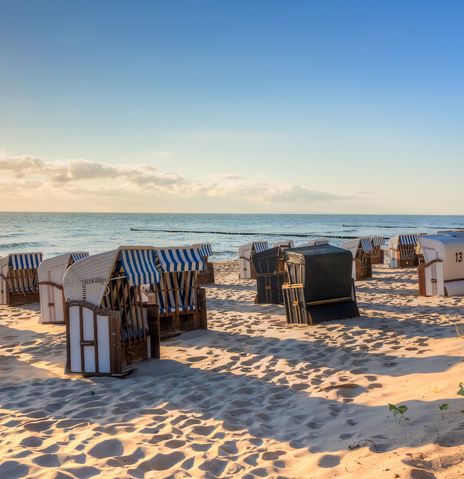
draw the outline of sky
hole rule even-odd
[[[464,3],[457,1],[302,1],[246,0],[222,1],[184,0],[122,1],[0,0],[0,209],[8,211],[59,211],[284,213],[464,214],[464,28]]]

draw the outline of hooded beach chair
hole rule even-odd
[[[254,254],[269,249],[269,245],[267,241],[255,241],[244,245],[240,246],[238,251],[239,261],[239,268],[240,266],[239,275],[239,279],[256,279],[256,272],[252,260]]]
[[[255,300],[255,304],[283,304],[282,286],[286,281],[287,275],[285,267],[285,258],[284,253],[288,246],[276,246],[271,248],[254,254],[252,258],[253,265],[256,272],[257,286],[257,294]]]
[[[171,248],[160,248],[156,249],[157,258],[159,263],[160,278],[159,283],[155,289],[156,297],[156,302],[159,306],[161,335],[163,338],[178,334],[184,331],[199,329],[207,329],[207,313],[205,289],[200,287],[198,279],[199,273],[205,269],[205,259],[199,249],[194,247],[175,247]]]
[[[199,272],[198,276],[198,280],[200,285],[213,284],[215,283],[215,279],[214,264],[208,260],[213,254],[212,247],[210,243],[202,243],[198,244],[193,244],[193,247],[198,248],[205,262],[205,269]]]
[[[345,319],[359,316],[355,293],[354,282],[352,278],[352,255],[350,251],[330,245],[309,246],[285,250],[285,263],[288,273],[289,282],[282,286],[288,324],[314,324],[324,321]]]
[[[328,245],[329,243],[329,239],[321,237],[322,238],[317,238],[309,240],[303,245],[301,246],[304,247],[311,247],[315,246]]]
[[[12,253],[0,259],[0,304],[3,304],[12,306],[39,302],[39,291],[37,275],[37,269],[42,259],[42,253]]]
[[[160,348],[158,305],[150,304],[146,290],[154,290],[160,279],[160,273],[157,267],[157,257],[154,247],[124,246],[112,251],[86,257],[72,264],[66,271],[63,282],[66,303],[65,314],[67,342],[67,355],[66,372],[90,375],[106,375],[121,376],[131,371],[136,364],[151,357],[159,358]]]
[[[417,238],[425,261],[418,266],[419,286],[419,294],[425,296],[464,296],[464,237],[457,237],[449,235],[428,235]]]
[[[289,248],[293,248],[294,246],[294,241],[292,240],[284,240],[286,241],[281,241],[276,243],[271,246],[271,248],[277,247],[279,246]]]
[[[389,239],[388,246],[389,264],[390,268],[400,268],[418,266],[418,257],[416,247],[418,239],[418,235],[412,234],[400,234]]]
[[[40,263],[37,271],[39,284],[41,314],[40,319],[40,323],[64,323],[65,319],[65,303],[63,291],[63,281],[65,273],[70,266],[81,259],[88,256],[88,252],[73,252],[60,255],[52,258],[46,259]]]
[[[382,248],[382,246],[384,242],[384,237],[380,236],[371,236],[370,239],[373,249],[371,253],[371,264],[383,264],[384,262],[384,251]]]
[[[373,247],[370,238],[359,238],[345,241],[341,244],[341,248],[349,250],[353,256],[353,279],[356,281],[372,278],[372,270],[371,255],[373,251]]]

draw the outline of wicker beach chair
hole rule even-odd
[[[321,237],[322,238],[318,238],[312,239],[307,241],[303,246],[311,247],[316,246],[327,245],[329,244],[329,240],[330,239]]]
[[[12,253],[0,259],[0,304],[3,304],[12,306],[33,303],[39,301],[39,291],[37,275],[37,269],[42,259],[42,253]]]
[[[256,279],[256,272],[253,263],[252,259],[254,254],[269,249],[269,243],[266,241],[255,241],[241,246],[238,251],[239,261],[239,268],[240,266],[239,275],[239,279]]]
[[[285,263],[288,273],[289,282],[282,286],[288,324],[315,324],[323,321],[345,319],[359,316],[355,293],[354,282],[352,278],[352,255],[349,251],[330,245],[318,245],[320,246],[302,247],[291,249],[285,251]]]
[[[76,262],[88,256],[89,252],[71,252],[47,259],[41,262],[37,270],[40,296],[40,308],[41,310],[40,323],[64,323],[65,319],[65,301],[63,291],[63,282],[64,276],[68,268]]]
[[[382,246],[384,242],[384,237],[380,236],[371,236],[370,238],[371,244],[373,249],[371,253],[371,264],[383,264],[384,262],[384,251],[382,248]]]
[[[285,259],[284,252],[290,247],[286,246],[276,246],[267,250],[255,253],[252,258],[254,268],[256,272],[257,286],[257,292],[255,300],[255,304],[283,304],[282,286],[287,280],[287,273],[285,267]]]
[[[341,244],[341,248],[349,250],[353,256],[353,279],[356,281],[372,278],[372,270],[371,255],[374,251],[370,238],[359,238],[345,241]]]
[[[418,258],[416,248],[418,240],[418,235],[412,234],[401,234],[391,238],[388,242],[388,246],[389,264],[391,268],[401,268],[418,266]]]
[[[66,372],[90,375],[105,375],[120,376],[129,373],[136,364],[151,357],[160,358],[159,317],[158,306],[150,303],[146,290],[154,291],[160,279],[155,249],[151,247],[121,247],[115,250],[83,258],[69,267],[64,277],[63,283],[66,302],[65,314],[67,341],[67,357]]]
[[[156,297],[156,302],[159,306],[161,337],[165,338],[186,331],[198,329],[207,329],[207,313],[205,289],[200,287],[198,279],[199,273],[205,269],[205,258],[197,247],[179,247],[177,248],[157,248],[156,252],[159,264],[160,276],[159,283],[155,289]]]

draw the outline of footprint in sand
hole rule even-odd
[[[42,467],[59,467],[60,465],[60,461],[57,455],[53,454],[45,454],[35,457],[32,462]]]
[[[156,470],[160,471],[169,469],[179,462],[186,458],[184,454],[178,451],[176,451],[169,454],[164,454],[160,453],[156,455],[150,459],[143,462],[134,470],[127,471],[132,474],[136,477],[145,477],[145,473],[151,471]]]
[[[83,467],[78,467],[66,468],[65,470],[69,472],[74,476],[80,479],[87,479],[101,473],[101,471],[95,467],[89,466],[81,466]]]
[[[0,466],[0,478],[17,479],[28,476],[29,469],[27,466],[16,461],[4,461]]]
[[[41,446],[43,442],[44,441],[40,438],[35,436],[30,436],[25,438],[20,442],[21,446],[26,447],[36,448]]]
[[[54,421],[35,421],[37,422],[32,422],[24,425],[24,429],[25,429],[32,432],[41,432],[45,431],[49,429],[54,425]]]
[[[330,455],[328,454],[323,456],[319,459],[318,464],[320,467],[327,468],[332,468],[338,466],[340,463],[340,457],[336,455]]]
[[[122,443],[117,439],[109,439],[101,442],[92,447],[89,451],[89,455],[96,458],[100,459],[109,457],[120,456],[124,454],[124,449]]]

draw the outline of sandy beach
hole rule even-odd
[[[287,326],[283,306],[254,305],[255,281],[238,280],[238,261],[216,263],[217,284],[207,287],[209,332],[190,332],[162,343],[162,360],[152,360],[139,365],[134,373],[124,379],[65,376],[65,326],[39,324],[39,305],[11,308],[0,306],[0,478],[120,478],[298,478],[453,479],[464,477],[464,398],[457,395],[459,381],[464,380],[464,341],[456,336],[455,325],[464,319],[464,299],[418,297],[416,270],[392,270],[376,265],[373,280],[356,283],[361,318],[310,326]],[[392,416],[387,404],[408,406],[403,418]]]

